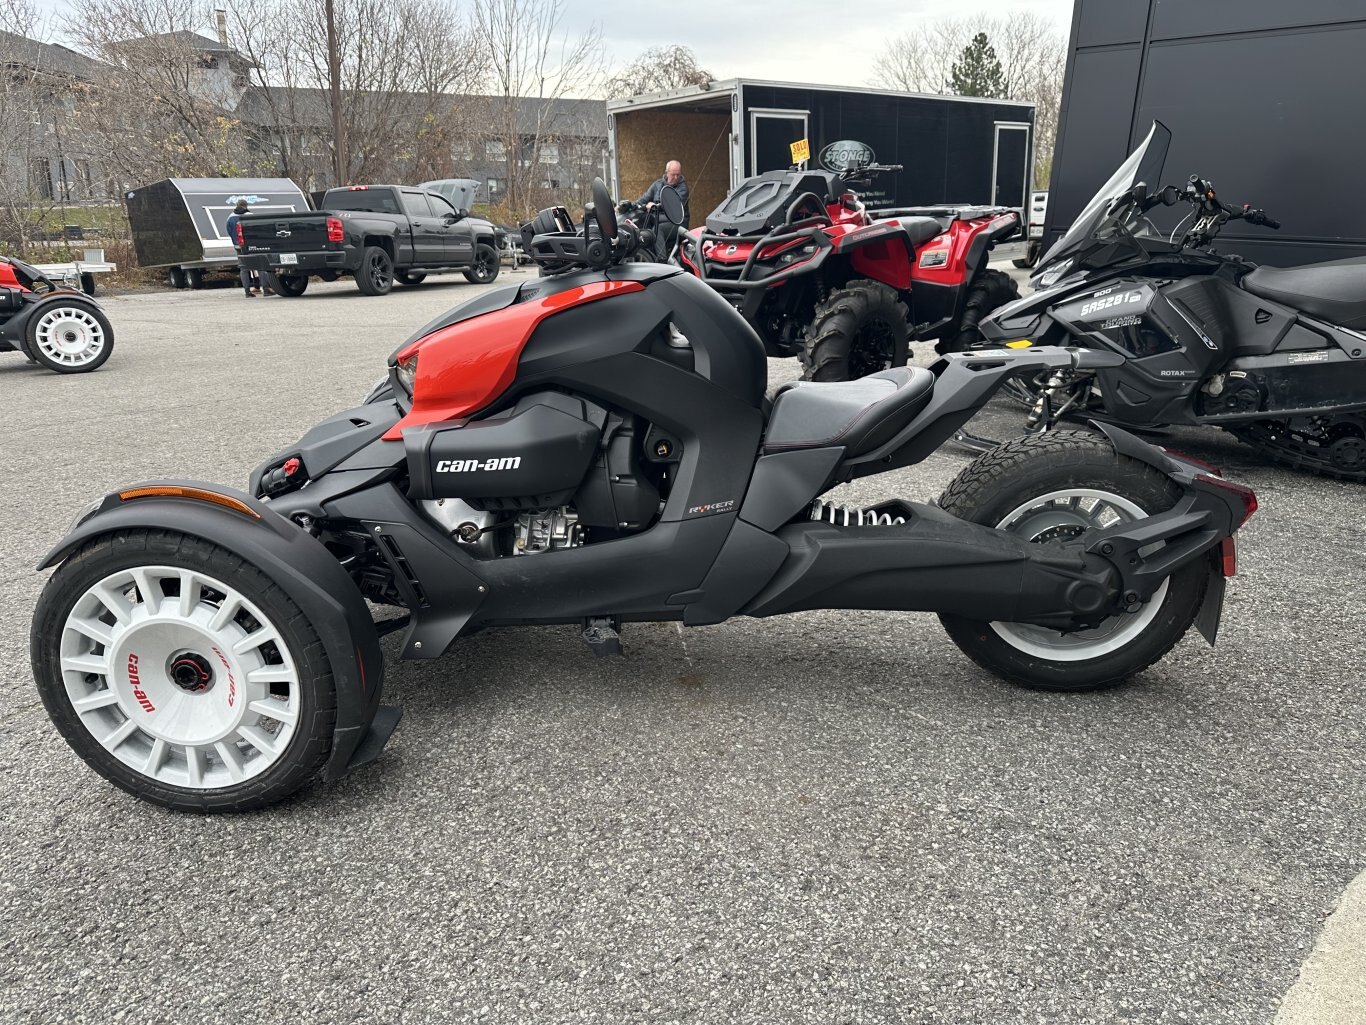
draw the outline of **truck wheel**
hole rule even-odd
[[[1021,269],[1026,269],[1034,267],[1038,260],[1040,245],[1038,242],[1030,242],[1027,247],[1025,258],[1011,260],[1014,267]]]
[[[467,280],[476,284],[487,284],[492,282],[497,278],[500,266],[497,254],[493,247],[485,243],[480,243],[476,248],[474,264],[468,269],[463,272]]]
[[[183,268],[177,266],[169,268],[167,272],[169,286],[175,289],[182,289],[186,287],[186,276]]]
[[[39,693],[51,719],[74,750],[100,775],[136,796],[173,809],[203,811],[247,810],[273,804],[302,787],[324,765],[335,721],[335,687],[324,649],[312,624],[267,573],[220,546],[172,531],[133,530],[93,540],[63,562],[46,584],[35,611],[30,652]]]
[[[355,272],[355,280],[358,288],[363,294],[375,296],[388,294],[392,290],[393,280],[393,260],[384,248],[377,246],[366,246],[362,252],[360,268]]]
[[[111,355],[114,342],[112,327],[103,313],[83,303],[59,299],[45,304],[37,310],[25,326],[26,355],[31,355],[37,363],[57,373],[70,374],[89,372],[101,367]]]
[[[298,297],[303,295],[308,287],[309,279],[307,275],[297,274],[277,274],[273,276],[273,289],[278,295],[286,297]]]
[[[1019,298],[1018,286],[1008,274],[1000,270],[983,269],[972,281],[961,315],[956,323],[949,326],[935,348],[938,354],[967,351],[980,346],[981,334],[978,326],[981,320],[999,307]]]
[[[1056,430],[1008,442],[977,458],[956,477],[938,501],[942,509],[965,520],[1014,533],[1039,544],[1071,538],[1090,530],[1139,519],[1170,509],[1180,497],[1179,489],[1159,470],[1116,452],[1100,434],[1078,430]],[[1054,691],[1086,691],[1116,685],[1162,658],[1188,631],[1203,603],[1209,579],[1209,562],[1199,558],[1174,572],[1136,612],[1112,616],[1094,627],[1066,632],[1027,624],[977,621],[958,616],[939,616],[954,644],[982,668],[1027,688]]]
[[[802,379],[813,381],[840,381],[856,379],[885,369],[906,365],[908,359],[909,331],[906,307],[892,287],[871,280],[857,279],[830,294],[827,300],[816,307],[812,322],[806,333],[805,347],[800,357],[803,368]]]
[[[400,271],[395,274],[396,279],[404,285],[413,286],[420,284],[426,279],[427,273],[423,271]]]
[[[194,290],[198,290],[204,288],[204,270],[201,268],[191,268],[184,270],[187,287]]]

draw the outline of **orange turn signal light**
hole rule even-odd
[[[122,501],[153,497],[164,497],[181,498],[215,504],[243,514],[254,519],[261,519],[260,514],[238,499],[203,489],[191,487],[170,485],[154,485],[120,491],[119,496]]]

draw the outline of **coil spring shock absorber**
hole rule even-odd
[[[818,501],[813,503],[810,512],[810,519],[838,526],[893,526],[907,522],[904,516],[887,513],[879,513],[875,510],[858,508],[853,509],[831,503]]]
[[[1051,374],[1045,386],[1040,391],[1034,406],[1026,419],[1025,427],[1028,432],[1043,424],[1041,430],[1047,430],[1053,425],[1053,421],[1061,414],[1063,406],[1062,398],[1072,378],[1071,370],[1058,369]]]

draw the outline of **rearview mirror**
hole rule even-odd
[[[665,219],[670,223],[681,226],[685,218],[684,206],[678,190],[672,186],[666,186],[660,192],[660,205]]]

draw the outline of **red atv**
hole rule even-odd
[[[19,351],[31,361],[59,373],[81,373],[95,370],[109,358],[114,344],[113,331],[99,304],[79,290],[58,285],[36,268],[17,259],[0,257],[0,351]]]
[[[745,181],[705,221],[682,238],[678,257],[682,265],[726,297],[757,330],[770,356],[801,356],[804,379],[822,381],[849,380],[907,363],[909,341],[939,339],[938,352],[964,351],[978,340],[977,321],[1020,294],[1009,275],[986,268],[988,249],[1020,231],[1020,215],[1014,209],[952,206],[867,210],[853,189],[867,186],[875,174],[901,170],[900,165],[862,165],[843,171],[771,171]]]

